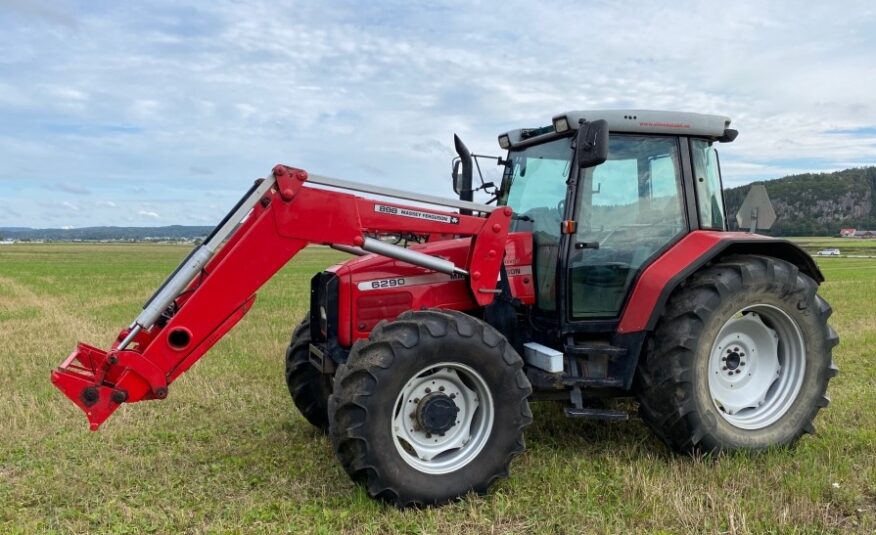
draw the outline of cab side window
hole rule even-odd
[[[700,220],[700,227],[705,229],[726,230],[726,219],[723,202],[722,187],[717,152],[710,142],[698,139],[691,139],[691,148],[697,201]]]

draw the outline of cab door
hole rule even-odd
[[[678,137],[628,134],[610,134],[608,159],[602,164],[582,171],[578,182],[574,210],[577,228],[569,244],[568,298],[567,309],[570,320],[610,319],[618,316],[632,284],[640,272],[667,247],[686,233],[687,227],[682,181],[682,163]]]

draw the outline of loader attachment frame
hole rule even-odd
[[[324,244],[344,250],[372,252],[437,271],[465,276],[474,300],[483,307],[493,301],[512,213],[511,209],[375,187],[316,175],[309,176],[304,170],[278,165],[268,178],[258,180],[201,245],[193,250],[149,299],[136,319],[120,333],[108,351],[81,343],[52,374],[52,383],[85,413],[94,431],[123,403],[166,398],[170,384],[193,365],[249,311],[255,300],[256,291],[307,244]],[[467,262],[463,267],[444,259],[388,244],[365,234],[385,232],[408,232],[472,237]],[[439,210],[356,196],[336,189],[356,191],[446,207]],[[471,212],[476,215],[446,211],[447,207]],[[307,184],[328,186],[336,190],[313,187]]]

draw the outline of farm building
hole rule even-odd
[[[865,239],[876,238],[876,230],[861,230],[850,228],[844,228],[840,230],[840,237],[845,238],[860,238]]]

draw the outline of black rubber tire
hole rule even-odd
[[[291,341],[286,352],[286,361],[285,374],[287,386],[295,406],[307,421],[324,432],[328,430],[328,415],[327,411],[328,401],[332,386],[332,377],[322,373],[310,363],[309,354],[309,347],[311,340],[309,318],[306,317],[293,331]]]
[[[500,333],[482,321],[462,313],[445,310],[404,312],[395,321],[378,323],[367,339],[354,345],[346,364],[339,367],[329,402],[330,436],[341,463],[353,480],[363,484],[369,495],[400,507],[436,505],[455,500],[470,492],[484,494],[495,481],[508,476],[510,460],[524,450],[523,429],[533,421],[527,399],[533,390],[522,368],[523,360]],[[426,474],[409,465],[399,454],[393,441],[391,422],[397,396],[410,378],[425,367],[450,360],[470,366],[482,376],[494,399],[494,421],[490,435],[481,452],[464,467],[446,474]]]
[[[818,411],[830,403],[826,393],[829,380],[836,375],[837,369],[832,360],[832,349],[838,342],[838,336],[828,324],[831,308],[817,293],[817,283],[788,262],[770,257],[748,255],[729,257],[695,274],[673,293],[638,366],[634,387],[638,398],[641,417],[660,439],[673,449],[685,453],[699,453],[762,449],[793,444],[803,433],[814,433],[813,421]],[[791,407],[778,421],[762,429],[748,430],[734,426],[721,416],[711,399],[708,382],[708,361],[713,342],[724,323],[736,312],[748,306],[760,303],[776,306],[790,316],[801,328],[806,349],[806,365],[801,389]]]

